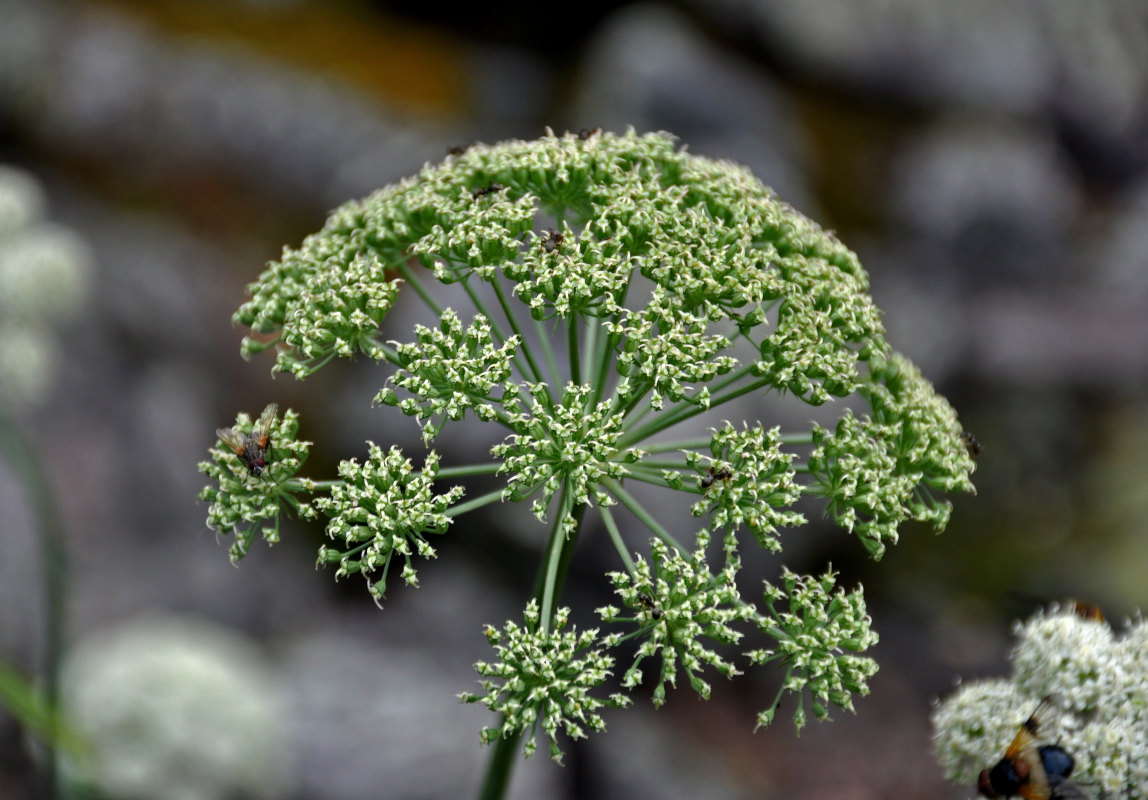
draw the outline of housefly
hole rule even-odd
[[[234,428],[221,428],[216,430],[217,437],[237,455],[252,474],[259,478],[267,466],[267,457],[271,444],[270,431],[277,413],[277,404],[271,403],[266,406],[250,433],[244,433]]]

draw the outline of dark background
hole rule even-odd
[[[672,131],[696,154],[737,160],[860,253],[894,346],[916,360],[982,443],[974,496],[956,497],[952,524],[940,538],[912,527],[879,565],[840,532],[789,533],[784,563],[801,572],[833,565],[865,588],[881,643],[874,653],[882,668],[857,711],[794,735],[784,707],[772,729],[752,734],[753,713],[771,698],[777,679],[759,676],[718,684],[708,704],[681,690],[655,713],[639,692],[634,710],[607,714],[608,732],[570,750],[564,769],[539,756],[520,768],[516,797],[961,798],[973,792],[945,784],[930,754],[929,702],[962,678],[1006,674],[1011,622],[1036,608],[1015,594],[1095,601],[1117,622],[1143,604],[1148,532],[1148,6],[1134,0],[1082,4],[874,0],[598,2],[548,6],[493,2],[447,11],[444,3],[233,0],[0,3],[0,161],[28,169],[47,186],[51,217],[81,233],[95,249],[93,292],[85,315],[61,333],[65,360],[53,395],[17,417],[47,461],[70,547],[69,642],[159,611],[208,619],[255,639],[292,697],[293,798],[470,796],[483,768],[477,731],[489,718],[453,697],[473,686],[472,661],[490,656],[480,626],[516,616],[542,541],[541,530],[518,512],[493,511],[420,568],[422,589],[395,588],[379,613],[357,579],[338,584],[311,569],[321,530],[293,525],[273,550],[260,543],[237,572],[204,526],[197,468],[218,427],[273,400],[302,411],[302,436],[316,443],[307,474],[330,477],[338,459],[365,453],[364,438],[418,448],[413,422],[369,408],[385,372],[363,363],[334,365],[304,383],[269,376],[270,358],[243,363],[230,316],[267,260],[321,226],[327,210],[441,159],[450,146],[594,126]],[[33,518],[15,475],[0,464],[0,659],[33,673],[42,665],[42,604],[36,563]],[[39,784],[14,721],[0,715],[0,797],[35,798]],[[571,578],[589,608],[603,569],[615,567],[601,541],[583,547],[586,567]]]

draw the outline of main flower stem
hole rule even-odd
[[[478,796],[479,800],[501,800],[505,797],[513,767],[521,733],[516,731],[514,734],[501,736],[493,745],[485,777]]]
[[[540,605],[540,625],[544,631],[549,631],[559,595],[570,564],[572,553],[584,520],[585,504],[574,506],[570,489],[566,486],[560,502],[560,511],[554,521],[544,561],[540,566],[534,594]],[[510,736],[500,736],[493,746],[485,777],[478,796],[479,800],[502,800],[506,794],[515,761],[514,756],[522,734],[516,733]],[[563,520],[568,516],[575,520],[574,530],[567,536],[564,532]]]

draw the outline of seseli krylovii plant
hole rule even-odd
[[[435,557],[432,540],[456,527],[466,512],[492,503],[526,501],[547,529],[536,589],[520,620],[486,628],[495,657],[476,665],[482,690],[461,696],[499,713],[500,723],[481,732],[504,753],[524,735],[527,755],[545,738],[552,758],[561,758],[558,733],[577,738],[604,727],[601,709],[626,705],[648,667],[656,670],[653,700],[659,706],[681,674],[702,698],[711,692],[706,674],[737,675],[736,647],[747,633],[764,633],[765,646],[742,653],[748,665],[775,665],[785,676],[779,695],[756,716],[759,726],[771,722],[783,692],[796,694],[794,719],[824,718],[832,704],[852,711],[852,694],[864,694],[877,665],[862,653],[876,641],[860,588],[845,592],[832,570],[804,577],[787,571],[754,597],[738,590],[741,546],[781,551],[781,530],[806,524],[794,505],[804,497],[821,498],[827,514],[878,559],[908,519],[944,529],[951,507],[938,493],[971,490],[972,463],[953,410],[911,363],[888,346],[858,258],[834,237],[783,203],[743,167],[687,154],[667,135],[592,131],[470,147],[402,182],[335,210],[323,228],[267,266],[234,319],[252,330],[241,346],[244,357],[274,347],[276,369],[304,379],[336,357],[365,356],[392,367],[375,400],[417,419],[428,449],[450,424],[470,416],[506,431],[487,464],[446,465],[432,448],[415,461],[396,447],[371,443],[364,459],[341,462],[336,480],[299,477],[310,443],[296,440],[297,416],[289,409],[269,426],[267,466],[256,479],[233,450],[217,444],[201,469],[213,482],[203,492],[211,528],[234,537],[230,557],[242,559],[256,535],[275,543],[285,509],[303,518],[325,518],[329,539],[317,557],[340,577],[360,573],[375,600],[383,598],[392,567],[416,586],[418,559]],[[558,596],[575,542],[592,518],[618,551],[614,604],[596,609],[603,627],[577,630]],[[737,398],[789,393],[813,406],[854,396],[831,425],[786,431],[755,419],[727,421],[718,410]],[[700,528],[684,542],[632,489],[635,482],[689,495]],[[435,323],[415,326],[407,342],[384,342],[379,328],[393,305],[416,298],[428,307]],[[494,491],[468,500],[456,480],[484,475],[500,480]],[[458,285],[468,308],[444,307],[432,282]],[[252,417],[238,415],[234,439],[252,435]],[[624,657],[617,694],[601,689]]]
[[[1015,628],[1017,642],[1011,654],[1012,678],[990,678],[965,683],[936,706],[933,716],[936,755],[948,779],[973,789],[979,770],[997,763],[1027,715],[1046,697],[1056,710],[1045,721],[1036,744],[1055,743],[1076,761],[1071,779],[1097,800],[1145,800],[1148,796],[1148,627],[1138,615],[1116,631],[1096,610],[1074,603],[1043,610]]]

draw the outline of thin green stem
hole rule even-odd
[[[626,433],[618,441],[618,448],[628,447],[654,435],[659,432],[755,390],[768,383],[768,379],[761,378],[712,400],[708,408],[700,405],[682,403],[668,411],[657,416],[644,425]]]
[[[689,465],[683,460],[657,459],[644,458],[631,467],[639,465],[649,468],[676,469],[686,470],[689,469]]]
[[[601,483],[658,538],[680,553],[689,552],[663,527],[653,517],[636,499],[615,480],[607,478]]]
[[[600,513],[609,536],[619,556],[625,565],[627,571],[630,575],[635,575],[635,566],[632,558],[623,540],[619,529],[613,516],[608,507],[600,504],[597,507]]]
[[[490,758],[484,780],[478,795],[479,800],[501,800],[505,797],[513,770],[518,743],[521,738],[521,732],[517,731],[508,735],[504,733],[493,745]]]
[[[635,469],[631,468],[629,476],[630,479],[657,486],[667,488],[674,488],[672,484],[663,477],[661,471]],[[681,490],[689,491],[684,485]]]
[[[451,466],[439,469],[435,476],[437,478],[449,478],[466,477],[496,473],[504,465],[499,462],[489,462],[480,464]]]
[[[462,287],[477,309],[487,320],[491,327],[492,334],[499,344],[503,344],[508,338],[493,315],[482,300],[471,284],[469,279],[462,281]]]
[[[374,542],[373,538],[358,545],[345,552],[340,553],[341,558],[349,558],[354,556],[371,546]]]
[[[543,382],[543,374],[529,346],[528,341],[521,328],[517,317],[499,280],[495,277],[490,282],[509,325],[519,338],[520,344],[519,348],[528,363],[534,382]],[[526,372],[518,365],[521,373],[525,376]]]
[[[550,341],[550,334],[546,329],[544,321],[535,319],[534,323],[543,351],[549,372],[549,384],[552,397],[554,391],[561,388],[561,373],[558,368],[556,359]]]
[[[289,478],[281,484],[282,490],[287,493],[307,492],[328,490],[337,486],[345,485],[345,481],[340,479],[324,480],[313,480],[305,478]]]
[[[552,526],[544,569],[541,574],[542,580],[539,597],[540,605],[540,629],[543,634],[549,632],[556,603],[556,597],[559,590],[559,572],[568,540],[563,525],[573,506],[573,498],[568,485],[564,486],[559,504],[559,511],[555,516]]]
[[[451,518],[455,518],[475,509],[485,506],[502,499],[503,489],[497,489],[470,500],[451,507],[442,513]]]
[[[591,407],[595,406],[601,401],[607,382],[607,377],[610,367],[614,362],[614,354],[619,337],[612,333],[603,338],[599,336],[599,352],[593,353],[597,369],[593,390]]]
[[[583,366],[580,374],[585,374],[589,376],[596,376],[597,372],[598,362],[594,360],[597,354],[597,342],[601,320],[597,317],[591,317],[586,323],[586,335],[584,347],[585,355],[582,362]],[[596,392],[591,392],[588,399],[592,404],[597,402],[593,399]]]
[[[669,442],[655,443],[644,445],[641,449],[648,453],[653,454],[681,450],[699,450],[710,446],[711,442],[711,437],[679,440]]]
[[[47,743],[47,796],[55,800],[63,795],[59,761],[60,740],[59,685],[60,665],[64,650],[65,610],[65,596],[68,578],[68,562],[62,522],[57,511],[58,505],[48,476],[33,444],[13,421],[0,414],[0,448],[23,483],[36,518],[40,550],[40,564],[45,607],[45,638],[43,694],[51,722]]]
[[[398,265],[398,270],[405,280],[414,290],[435,315],[441,317],[443,309],[426,290],[415,276],[407,262],[404,261]]]
[[[710,388],[711,395],[716,395],[721,391],[740,380],[753,371],[755,364],[749,363],[737,368],[733,370],[723,378],[716,381]]]
[[[628,400],[624,401],[623,414],[628,417],[624,426],[625,431],[630,430],[649,414],[653,406],[653,395],[649,393],[649,385],[644,392],[632,392]],[[638,408],[638,402],[643,400],[642,405]],[[619,398],[619,405],[623,405],[623,401]]]
[[[571,377],[571,381],[576,385],[581,384],[581,360],[579,348],[577,325],[577,315],[571,315],[567,320],[567,342],[568,358]]]

